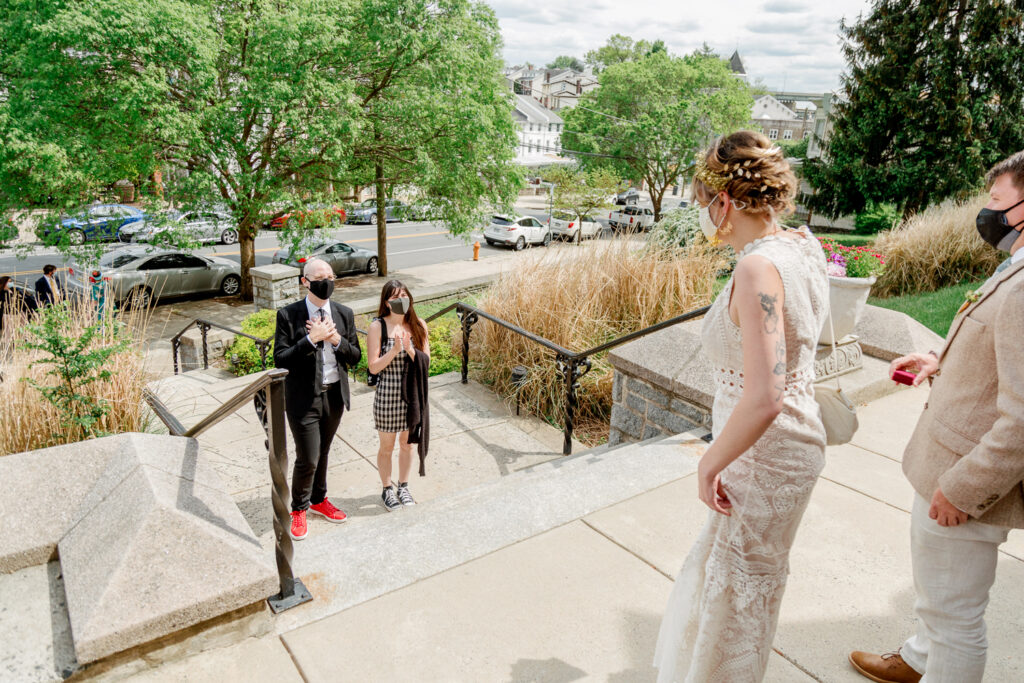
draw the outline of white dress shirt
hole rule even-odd
[[[335,352],[338,347],[325,340],[321,352],[323,355],[323,384],[330,384],[340,380],[340,372]],[[319,311],[323,311],[326,320],[334,322],[330,307],[329,300],[322,309],[313,304],[308,295],[305,300],[310,320],[315,320],[319,318]],[[307,333],[307,339],[311,344],[315,344]]]
[[[1011,255],[1010,260],[1011,264],[1015,264],[1024,259],[1024,247],[1021,247],[1015,252]]]

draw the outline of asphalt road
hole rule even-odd
[[[468,238],[451,236],[442,225],[425,222],[388,223],[388,269],[394,271],[416,266],[447,262],[461,258],[471,252],[473,241],[481,241],[481,259],[502,252],[503,248],[487,246],[480,233],[474,233]],[[0,253],[0,275],[13,275],[16,281],[31,285],[41,275],[43,266],[52,263],[62,270],[67,264],[64,258],[54,250],[40,247],[23,260],[10,253]],[[332,232],[333,236],[354,245],[376,251],[376,225],[347,225]],[[256,265],[268,264],[279,246],[276,232],[263,231],[256,237]],[[213,254],[236,261],[240,258],[238,245],[209,245],[197,250],[201,254]],[[547,220],[547,213],[529,211],[525,212],[543,221]],[[110,243],[108,248],[113,249],[123,245]]]

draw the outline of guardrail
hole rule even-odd
[[[208,333],[210,329],[217,328],[253,340],[260,354],[262,370],[267,370],[267,354],[273,338],[263,339],[221,324],[203,319],[197,317],[171,339],[173,366],[174,375],[179,373],[179,351],[181,344],[181,337],[194,327],[198,327],[201,333],[202,340],[203,368],[209,369],[208,342]]]
[[[460,301],[449,305],[424,319],[428,323],[452,311],[459,316],[462,335],[462,351],[461,382],[467,384],[471,333],[473,326],[482,319],[505,328],[553,352],[557,369],[565,385],[566,397],[563,421],[563,455],[571,454],[575,415],[578,404],[577,395],[580,381],[592,368],[590,357],[665,328],[705,315],[710,306],[699,308],[582,351],[571,351],[547,339],[475,307]],[[208,368],[208,355],[206,333],[212,326],[253,339],[260,351],[262,364],[265,370],[268,350],[273,338],[263,339],[208,321],[197,319],[172,339],[175,375],[178,371],[178,346],[180,337],[194,325],[199,325],[203,333],[203,354],[204,368]],[[357,328],[357,333],[366,336],[367,332]]]
[[[284,381],[289,371],[275,368],[265,372],[203,419],[187,430],[155,393],[146,388],[143,396],[159,419],[166,425],[170,435],[195,438],[235,412],[251,400],[267,436],[266,442],[272,483],[271,500],[274,513],[275,555],[279,578],[280,592],[267,600],[274,614],[312,600],[313,598],[300,579],[295,577],[292,569],[293,543],[288,530],[290,526],[289,489],[286,478],[287,466],[284,401]]]

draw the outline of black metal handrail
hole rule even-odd
[[[292,569],[293,543],[288,530],[290,526],[289,491],[286,476],[288,467],[285,430],[284,383],[288,370],[275,368],[264,372],[252,382],[226,401],[208,416],[187,430],[153,391],[146,388],[143,396],[157,416],[167,427],[170,435],[195,438],[252,400],[267,437],[266,442],[272,481],[271,500],[274,512],[275,554],[279,578],[280,592],[267,599],[272,611],[276,613],[311,600],[312,596],[299,578],[295,577]]]
[[[264,339],[248,333],[208,320],[197,318],[192,321],[170,340],[172,348],[173,367],[174,375],[179,373],[179,351],[181,344],[181,337],[195,326],[200,330],[202,339],[203,369],[209,369],[208,344],[208,333],[210,329],[216,328],[253,340],[260,353],[261,366],[262,370],[267,370],[267,355],[270,345],[273,341],[273,337]]]
[[[556,366],[566,385],[566,403],[563,432],[564,436],[563,455],[569,455],[572,451],[572,438],[577,401],[576,392],[579,388],[579,380],[590,371],[592,365],[590,358],[595,355],[674,325],[700,317],[706,314],[710,306],[701,307],[647,327],[624,335],[582,351],[571,351],[543,337],[473,306],[459,301],[445,307],[424,319],[428,323],[452,311],[456,311],[459,317],[463,336],[461,378],[463,384],[468,383],[468,366],[471,329],[481,318],[507,329],[555,353]],[[263,339],[208,321],[197,319],[171,340],[174,352],[175,374],[178,370],[176,341],[195,324],[205,325],[233,332],[254,340],[261,351],[261,360],[265,370],[267,349],[274,338]],[[205,329],[203,335],[204,368],[208,367],[208,355]],[[356,328],[357,333],[367,337],[367,330]]]

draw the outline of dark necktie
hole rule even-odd
[[[322,339],[316,345],[316,366],[315,377],[316,385],[318,390],[322,387],[324,379],[324,364],[323,351],[324,343]],[[326,316],[323,309],[317,309],[316,319],[319,321],[325,320]]]

